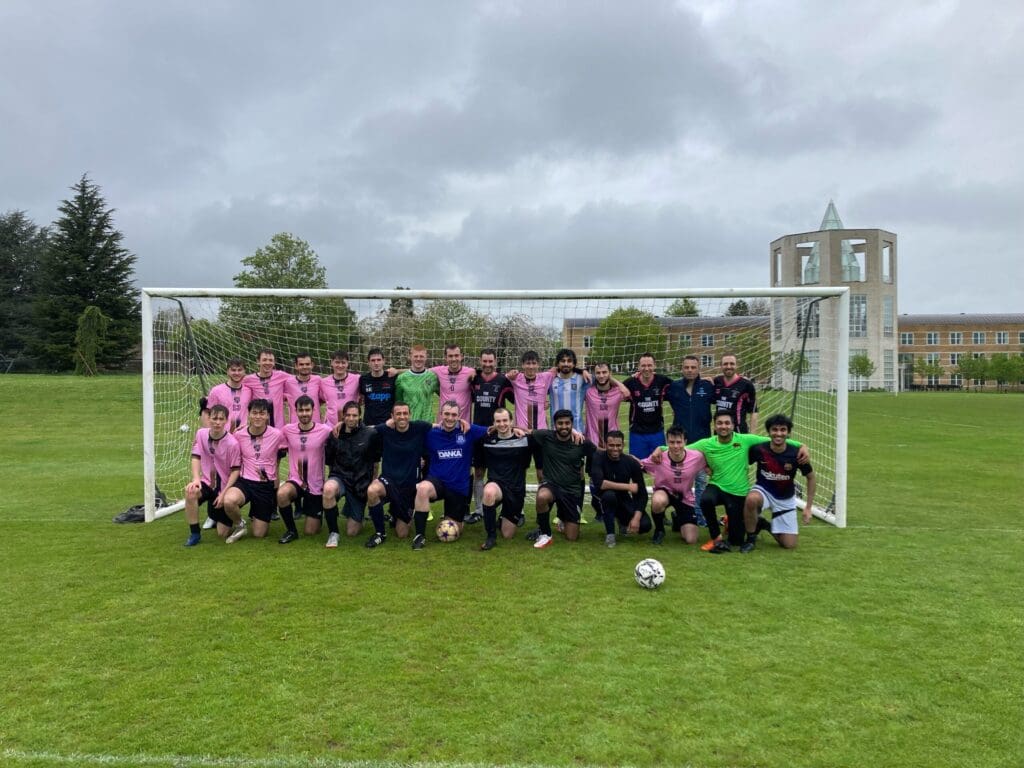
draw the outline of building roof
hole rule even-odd
[[[660,324],[669,329],[682,330],[690,328],[701,328],[742,327],[751,328],[768,326],[769,322],[769,315],[759,316],[727,316],[661,317],[657,318]],[[604,318],[565,318],[564,327],[568,329],[583,328],[597,328]]]
[[[899,325],[969,325],[1003,323],[1012,324],[1019,324],[1024,323],[1024,313],[1010,313],[978,314],[961,313],[957,314],[931,314],[899,315]]]

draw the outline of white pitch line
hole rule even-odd
[[[355,761],[325,757],[293,757],[263,758],[236,756],[155,755],[142,753],[130,755],[75,753],[63,753],[43,751],[4,749],[0,755],[7,761],[46,761],[56,764],[114,766],[163,766],[197,768],[558,768],[554,766],[531,763],[511,763],[496,765],[484,763],[368,761]],[[581,765],[574,768],[603,768],[599,766]],[[695,768],[688,763],[678,768]]]

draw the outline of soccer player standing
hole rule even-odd
[[[276,362],[275,352],[268,348],[259,350],[257,361],[257,371],[246,376],[243,381],[246,387],[251,391],[253,400],[260,399],[266,401],[269,407],[268,418],[268,425],[272,427],[284,424],[284,390],[286,381],[290,378],[289,374],[275,368]]]
[[[540,362],[538,354],[534,351],[526,351],[521,357],[521,371],[509,371],[508,377],[512,384],[515,408],[515,427],[526,430],[543,429],[547,427],[546,406],[548,390],[555,374],[550,371],[539,371]]]
[[[600,507],[606,531],[605,545],[613,548],[616,544],[616,522],[630,534],[643,534],[651,530],[652,522],[646,511],[648,495],[641,465],[635,457],[623,454],[625,439],[622,431],[614,430],[607,434],[607,449],[594,454],[590,470],[591,485],[600,496]]]
[[[511,383],[505,375],[497,370],[497,362],[496,351],[492,348],[485,348],[480,351],[479,357],[480,367],[471,383],[471,391],[473,402],[473,423],[489,428],[493,424],[496,411],[505,407],[513,398]],[[483,481],[485,470],[485,456],[481,442],[477,442],[474,447],[473,465],[474,469],[474,510],[467,518],[466,523],[477,523],[483,512]]]
[[[711,436],[712,411],[716,396],[714,383],[700,376],[700,359],[694,355],[686,355],[682,362],[682,377],[672,382],[667,391],[666,398],[674,412],[673,426],[683,428],[687,441],[692,443]],[[707,471],[700,471],[694,481],[694,497],[699,501],[707,484]],[[694,510],[699,525],[706,524],[699,506]]]
[[[664,424],[662,405],[671,380],[666,376],[655,373],[656,360],[653,354],[648,352],[641,355],[638,361],[638,372],[632,377],[626,380],[625,385],[630,391],[630,432],[629,451],[634,457],[645,458],[664,443]]]
[[[726,354],[721,357],[722,375],[714,377],[715,400],[718,413],[728,412],[732,415],[735,431],[739,433],[748,433],[755,432],[757,428],[757,415],[756,388],[752,380],[737,374],[737,356],[732,354]]]
[[[241,358],[235,357],[228,360],[226,366],[226,381],[211,388],[206,400],[207,410],[216,405],[221,405],[228,409],[228,432],[234,432],[245,424],[248,405],[252,398],[252,391],[243,383],[246,376],[244,362]]]
[[[448,344],[445,348],[446,365],[433,366],[430,370],[438,377],[440,401],[438,411],[439,420],[443,403],[450,400],[456,401],[459,407],[459,418],[464,421],[469,422],[471,418],[471,406],[472,402],[471,383],[475,375],[475,368],[463,365],[463,354],[459,345],[455,344]]]
[[[205,502],[207,506],[208,519],[213,520],[217,526],[218,535],[223,539],[228,536],[233,526],[240,523],[240,517],[230,517],[224,507],[224,492],[237,480],[241,466],[241,456],[237,441],[227,430],[229,410],[219,403],[211,406],[209,416],[210,426],[197,430],[191,453],[191,480],[185,487],[185,518],[191,532],[184,546],[191,547],[201,543],[200,527],[198,522],[199,506]]]
[[[423,345],[415,345],[410,350],[410,368],[400,373],[396,378],[395,393],[396,401],[403,402],[409,405],[412,420],[430,421],[434,418],[433,397],[439,393],[439,380],[435,371],[426,369],[427,351]]]
[[[782,413],[767,418],[765,425],[770,437],[770,442],[756,445],[749,449],[749,462],[756,465],[755,484],[746,497],[744,515],[747,538],[739,550],[744,553],[754,550],[760,530],[767,528],[782,548],[789,549],[796,548],[798,541],[797,507],[795,476],[798,471],[806,477],[806,494],[802,523],[807,524],[811,520],[816,484],[816,478],[810,463],[798,464],[797,451],[787,440],[792,430],[792,421]],[[759,515],[762,509],[771,509],[772,517],[770,523]]]
[[[370,349],[367,356],[369,372],[360,376],[359,388],[364,408],[364,423],[373,426],[386,422],[392,413],[392,407],[395,402],[395,388],[396,376],[385,370],[383,351],[376,347]]]
[[[325,468],[325,445],[331,434],[331,428],[314,420],[315,402],[309,395],[301,395],[294,403],[297,422],[288,424],[282,429],[289,456],[288,479],[277,489],[277,503],[281,517],[287,530],[279,540],[281,544],[290,543],[299,538],[291,508],[293,502],[300,501],[305,515],[305,535],[315,535],[320,529],[323,510],[323,492]]]
[[[586,405],[585,410],[585,434],[588,439],[600,448],[605,448],[605,438],[609,431],[619,430],[618,418],[620,405],[623,399],[629,399],[631,395],[629,388],[612,377],[609,365],[605,362],[599,362],[594,365],[594,381],[585,394]]]
[[[569,410],[573,416],[573,428],[582,433],[584,429],[583,420],[585,397],[590,385],[590,373],[578,371],[576,354],[572,349],[562,348],[556,354],[556,364],[555,375],[552,379],[549,388],[550,413],[560,410]]]
[[[443,403],[441,407],[441,424],[428,431],[425,442],[428,464],[427,477],[417,484],[414,511],[415,535],[412,544],[413,550],[421,550],[425,545],[425,530],[431,502],[438,499],[444,499],[444,517],[457,523],[461,534],[464,521],[469,509],[470,491],[470,470],[474,444],[486,436],[487,428],[480,425],[467,425],[468,429],[464,433],[460,426],[460,405],[453,399]]]
[[[249,505],[253,537],[262,538],[267,535],[271,519],[276,510],[276,486],[278,467],[278,452],[285,447],[284,437],[281,431],[269,425],[271,404],[267,401],[258,397],[249,403],[247,427],[235,433],[234,437],[238,443],[242,460],[240,476],[234,485],[225,492],[224,499],[225,510],[232,519],[239,517],[242,507]],[[238,526],[226,539],[227,543],[234,543],[246,535],[246,527]]]
[[[322,378],[320,390],[321,400],[326,403],[326,410],[324,422],[329,426],[333,427],[339,422],[340,416],[339,412],[346,403],[353,402],[358,403],[359,395],[360,374],[349,371],[350,359],[348,352],[340,349],[332,353],[331,360],[332,373]]]
[[[285,397],[289,407],[291,424],[298,423],[298,418],[296,404],[298,399],[304,396],[310,397],[314,404],[313,420],[317,423],[322,423],[319,404],[322,400],[321,387],[321,379],[313,374],[314,365],[311,355],[307,353],[298,353],[294,359],[294,374],[288,377],[285,383]]]

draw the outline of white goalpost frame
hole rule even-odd
[[[834,504],[832,514],[823,514],[816,506],[814,515],[840,528],[846,527],[848,412],[849,371],[844,362],[849,358],[849,325],[850,289],[844,286],[802,288],[722,288],[718,289],[526,290],[392,290],[191,288],[145,287],[141,289],[144,495],[146,523],[184,509],[184,500],[157,509],[156,504],[156,451],[154,377],[153,299],[258,297],[387,300],[462,300],[602,299],[609,300],[636,299],[658,299],[837,298],[835,352],[838,363],[835,368],[836,415],[834,457]]]

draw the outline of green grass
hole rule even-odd
[[[798,551],[782,552],[764,540],[755,555],[712,557],[673,543],[656,551],[669,573],[662,589],[644,593],[631,580],[632,565],[653,551],[647,542],[628,540],[608,551],[596,526],[585,528],[583,541],[536,553],[520,538],[486,554],[475,551],[483,531],[470,529],[463,541],[415,553],[397,540],[374,552],[348,540],[334,553],[308,537],[288,547],[248,540],[227,548],[208,535],[194,551],[181,548],[187,529],[180,515],[149,525],[112,526],[110,517],[141,498],[139,380],[0,376],[0,465],[0,611],[5,637],[0,662],[0,764],[41,766],[84,762],[161,765],[300,765],[315,758],[330,766],[348,761],[563,765],[824,766],[1017,766],[1024,751],[1024,525],[1021,501],[1024,397],[947,394],[851,396],[850,527],[841,531],[816,522],[803,530]]]

